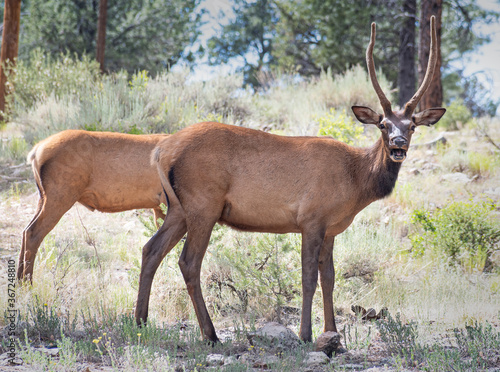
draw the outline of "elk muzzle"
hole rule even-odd
[[[408,149],[408,141],[405,137],[401,136],[396,136],[396,137],[390,139],[390,156],[393,161],[398,162],[402,162],[405,160],[407,151]]]

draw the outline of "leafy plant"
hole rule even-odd
[[[465,106],[463,101],[460,99],[455,99],[447,108],[446,115],[438,122],[437,126],[441,127],[447,130],[457,130],[461,128],[466,124],[472,119],[472,115],[469,109]]]
[[[146,230],[142,234],[147,237],[151,237],[156,233],[158,229],[154,220],[154,216],[150,216],[146,219],[139,215],[139,219],[141,223],[142,223]],[[160,207],[163,213],[166,215],[167,211],[167,207],[164,203],[160,203]],[[163,222],[164,222],[163,219],[159,218],[157,219],[158,226],[162,226]]]
[[[351,117],[346,115],[345,109],[339,113],[333,108],[331,108],[329,113],[326,115],[317,119],[317,123],[319,124],[319,130],[318,134],[322,136],[330,136],[340,141],[351,145],[361,138],[363,131],[363,127],[355,122]]]
[[[24,110],[51,96],[58,98],[69,95],[80,97],[100,86],[101,78],[98,62],[88,57],[84,56],[80,59],[68,52],[55,55],[46,54],[41,49],[37,48],[30,52],[29,60],[19,60],[15,69],[7,69],[9,82],[14,88],[13,93],[9,98],[15,110]]]
[[[418,327],[416,322],[412,321],[403,324],[400,313],[396,314],[394,319],[388,311],[386,318],[376,322],[377,329],[379,330],[381,339],[386,344],[388,349],[391,354],[399,354],[405,356],[409,356],[414,355],[419,347],[416,341],[418,336]]]
[[[223,227],[215,227],[212,237],[211,244],[217,247],[213,250],[216,265],[210,277],[212,290],[220,302],[226,296],[236,296],[240,303],[240,310],[246,311],[249,306],[260,311],[274,310],[273,317],[280,320],[284,306],[292,301],[300,291],[300,244],[296,235],[290,234],[285,235],[273,234],[240,234],[228,233],[228,229]]]
[[[469,270],[476,270],[492,269],[487,266],[489,256],[499,248],[500,236],[500,227],[491,216],[491,212],[497,207],[493,202],[482,202],[478,203],[468,202],[454,202],[444,208],[433,213],[423,210],[417,210],[413,212],[412,221],[418,230],[410,236],[414,254],[421,257],[428,249],[433,254],[438,256],[443,255],[449,260],[450,264],[458,264]]]

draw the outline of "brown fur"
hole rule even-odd
[[[40,244],[46,235],[52,230],[63,215],[78,201],[91,210],[97,210],[103,212],[117,212],[134,209],[153,208],[156,217],[164,217],[159,206],[165,199],[160,181],[155,168],[149,162],[150,153],[159,141],[168,135],[136,135],[102,132],[90,132],[79,130],[67,130],[49,137],[36,145],[28,155],[28,160],[31,164],[40,196],[37,210],[33,219],[24,231],[17,275],[20,280],[26,277],[32,278],[35,257]]]
[[[302,234],[302,281],[303,297],[300,336],[303,341],[311,341],[311,307],[319,273],[323,296],[325,331],[336,331],[333,307],[334,269],[332,251],[335,237],[349,226],[358,212],[374,201],[389,195],[393,188],[416,126],[436,124],[446,110],[437,107],[417,114],[405,112],[393,112],[387,103],[374,75],[373,59],[367,58],[372,81],[384,109],[383,116],[366,107],[356,106],[352,108],[357,118],[363,123],[377,125],[381,131],[381,137],[370,149],[355,148],[332,139],[312,137],[284,137],[244,128],[216,123],[199,123],[185,129],[161,141],[153,154],[153,162],[157,164],[160,177],[169,201],[169,208],[165,223],[154,237],[144,246],[135,321],[139,324],[147,320],[149,298],[154,275],[163,258],[187,232],[187,239],[178,261],[204,337],[214,342],[218,339],[201,293],[200,270],[214,224],[218,222],[245,231],[280,233],[296,232]],[[374,34],[367,55],[371,55],[374,39]]]

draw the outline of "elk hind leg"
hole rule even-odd
[[[19,280],[27,279],[32,280],[35,259],[40,245],[45,237],[57,224],[61,218],[73,205],[77,201],[70,195],[63,195],[55,193],[46,193],[42,191],[40,194],[40,198],[36,214],[30,223],[23,232],[22,245],[19,260],[17,276]]]
[[[150,295],[153,279],[156,272],[162,260],[186,233],[186,224],[183,214],[171,207],[168,212],[164,223],[157,232],[146,244],[143,249],[142,256],[142,260],[136,309],[135,314],[137,324],[140,325],[147,321]]]
[[[191,298],[200,327],[203,338],[213,342],[219,342],[215,329],[208,313],[201,289],[200,278],[201,265],[209,242],[213,226],[215,225],[215,220],[211,223],[207,223],[204,227],[198,226],[188,231],[187,238],[183,250],[179,259],[179,266],[184,278],[188,292]]]

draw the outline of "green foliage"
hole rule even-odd
[[[388,311],[386,319],[380,320],[375,323],[380,333],[380,337],[387,347],[389,352],[392,354],[400,354],[404,356],[409,356],[414,355],[418,347],[416,340],[418,336],[418,327],[416,322],[412,321],[403,324],[400,313],[396,314],[394,319]]]
[[[289,304],[300,292],[300,240],[298,236],[293,234],[282,235],[274,234],[240,234],[227,241],[228,229],[217,225],[212,234],[211,245],[215,246],[213,252],[217,269],[213,271],[210,285],[220,299],[224,301],[224,291],[229,291],[229,295],[236,296],[240,303],[240,310],[245,312],[249,308],[269,314],[269,309],[273,309],[275,318],[280,319],[284,305]]]
[[[473,325],[466,325],[465,329],[454,329],[454,332],[460,354],[470,357],[472,369],[479,368],[487,368],[497,357],[497,353],[500,348],[500,332],[489,323],[481,324],[475,321]]]
[[[452,102],[447,108],[446,114],[442,118],[438,123],[437,126],[441,127],[447,130],[456,130],[460,129],[472,119],[472,115],[468,108],[464,105],[462,100],[458,99]]]
[[[80,59],[68,52],[52,56],[44,52],[39,47],[30,52],[29,58],[25,60],[19,60],[15,70],[8,69],[8,82],[13,85],[14,91],[10,98],[13,105],[12,110],[16,111],[28,109],[51,96],[60,99],[65,96],[72,96],[76,98],[82,98],[97,85],[100,85],[101,80],[98,63],[85,55]]]
[[[14,137],[5,139],[0,137],[0,161],[9,161],[20,162],[24,160],[28,152],[28,144],[24,138]]]
[[[331,68],[321,72],[319,77],[312,83],[312,93],[318,101],[327,107],[342,108],[350,112],[353,105],[365,105],[374,108],[379,107],[379,100],[373,88],[365,67],[360,65],[356,65],[340,73],[334,74]],[[380,85],[386,93],[389,100],[393,98],[390,91],[391,84],[382,72],[378,70],[377,77]]]
[[[269,66],[272,62],[271,52],[273,47],[277,10],[272,1],[266,0],[259,0],[251,2],[239,0],[233,0],[233,12],[235,15],[233,22],[222,27],[218,36],[215,36],[208,40],[207,46],[209,51],[209,60],[212,65],[217,65],[223,63],[227,63],[231,58],[240,57],[244,58],[246,62],[242,68],[245,78],[245,82],[257,87],[259,83],[257,74],[262,70],[264,65]],[[257,61],[253,62],[245,57],[250,54],[257,55]]]
[[[444,370],[461,371],[482,370],[495,365],[500,345],[500,332],[489,323],[480,324],[476,321],[473,325],[466,325],[464,329],[454,329],[455,343],[456,347],[445,346],[435,343],[429,345],[418,343],[418,328],[416,322],[403,323],[398,312],[395,319],[388,315],[386,320],[377,321],[376,325],[380,333],[382,341],[386,344],[389,352],[404,365],[411,366],[418,366],[420,370],[429,371]]]
[[[455,202],[432,214],[426,211],[420,210],[415,211],[411,219],[417,230],[411,236],[413,251],[415,255],[422,255],[428,251],[432,255],[439,257],[443,256],[453,265],[457,264],[468,270],[479,270],[490,269],[488,259],[494,251],[499,249],[498,244],[500,240],[500,228],[497,221],[492,218],[491,213],[497,206],[491,202],[481,202],[477,203],[469,202]]]
[[[339,113],[334,109],[332,108],[326,116],[318,118],[317,122],[319,126],[319,130],[318,134],[321,136],[330,136],[342,142],[352,145],[360,139],[364,130],[362,126],[358,124],[349,116],[347,116],[345,110]]]
[[[469,169],[472,174],[477,175],[487,176],[489,174],[493,174],[497,171],[500,162],[500,158],[497,153],[496,156],[492,154],[488,153],[472,152],[467,153],[467,164]]]
[[[173,65],[182,57],[191,60],[192,56],[184,51],[197,39],[203,11],[197,11],[200,0],[154,0],[150,1],[135,0],[109,1],[107,15],[105,67],[113,72],[124,68],[130,72],[145,69],[152,73]],[[28,0],[26,6],[26,15],[21,18],[22,24],[20,36],[20,59],[26,59],[32,49],[39,48],[50,54],[65,52],[76,53],[80,56],[87,54],[94,60],[95,56],[97,33],[98,1]]]
[[[249,100],[245,92],[236,96],[235,92],[242,88],[242,77],[237,75],[225,76],[206,82],[192,82],[188,84],[189,74],[188,69],[177,72],[165,72],[153,78],[148,72],[143,70],[129,76],[123,72],[107,75],[101,75],[97,64],[86,57],[80,59],[67,53],[54,59],[39,50],[35,50],[28,61],[20,61],[16,69],[9,72],[9,83],[16,87],[9,106],[11,120],[21,124],[27,143],[34,143],[56,132],[68,129],[84,129],[92,131],[115,131],[136,134],[159,132],[173,132],[204,118],[216,118],[230,124],[240,117],[244,117],[248,109],[243,105]]]
[[[158,228],[156,227],[156,223],[157,223],[159,227],[163,225],[163,219],[159,218],[155,223],[154,218],[154,216],[150,216],[146,219],[139,215],[139,219],[141,223],[142,223],[146,230],[142,234],[147,237],[151,237],[157,232]],[[167,211],[167,207],[164,203],[160,203],[160,207],[163,213],[166,215]]]

